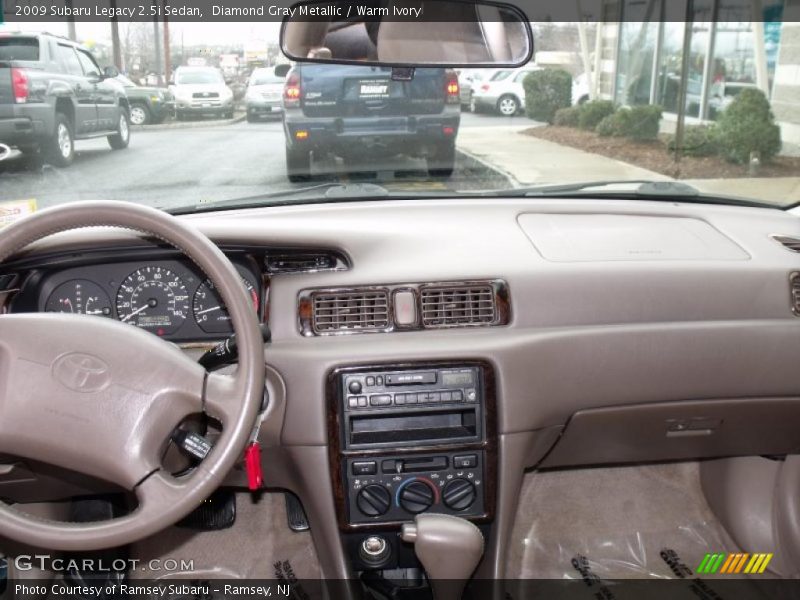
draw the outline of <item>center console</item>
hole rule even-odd
[[[397,536],[400,524],[410,522],[417,513],[431,512],[455,515],[483,525],[491,520],[494,511],[496,462],[494,374],[489,364],[481,361],[460,361],[343,367],[333,371],[328,378],[330,457],[339,523],[355,569],[413,567],[413,558],[406,557]],[[377,558],[364,554],[364,548],[378,538],[388,545]],[[395,533],[377,535],[378,531]]]

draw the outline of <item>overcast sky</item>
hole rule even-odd
[[[249,40],[267,40],[277,42],[280,28],[280,22],[250,22],[227,23],[219,22],[185,23],[170,22],[170,32],[174,44],[179,44],[183,35],[183,42],[188,45],[244,43]],[[78,22],[75,30],[80,41],[100,41],[110,43],[110,27],[109,23],[89,22]],[[50,23],[9,23],[0,26],[0,30],[47,31],[54,34],[67,36],[67,24],[63,22],[52,22]],[[120,29],[127,28],[128,23],[120,23]]]

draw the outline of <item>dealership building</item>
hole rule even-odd
[[[589,71],[599,75],[591,82],[595,97],[613,100],[622,105],[657,104],[664,108],[666,121],[674,120],[679,108],[681,70],[685,63],[687,68],[685,107],[687,122],[712,122],[743,88],[761,89],[769,99],[785,143],[800,144],[800,0],[692,0],[690,13],[686,13],[687,0],[621,0],[604,3],[595,48],[584,48],[584,59]],[[676,14],[691,14],[691,19],[669,21]],[[684,63],[684,48],[689,48],[689,55]]]

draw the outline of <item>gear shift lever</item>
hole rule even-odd
[[[401,538],[407,542],[413,543],[416,555],[431,580],[434,600],[460,600],[465,586],[481,558],[484,550],[484,539],[480,530],[472,523],[464,519],[449,515],[428,513],[416,515],[414,523],[407,523],[402,526]]]

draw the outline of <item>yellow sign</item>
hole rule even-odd
[[[35,199],[27,199],[23,200],[16,200],[0,202],[0,229],[20,219],[33,213],[37,210],[37,203]]]

